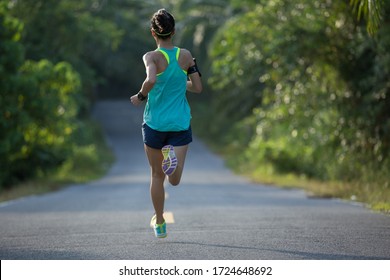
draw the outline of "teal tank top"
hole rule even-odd
[[[186,97],[187,79],[187,72],[180,67],[178,60],[181,49],[176,47],[171,49],[160,48],[156,50],[159,51],[163,54],[167,61],[168,65],[164,72],[158,74],[153,89],[149,92],[147,101],[144,112],[144,122],[150,127],[155,130],[164,132],[171,131],[181,131],[189,129],[191,117],[190,108]]]

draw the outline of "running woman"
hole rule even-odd
[[[131,103],[137,106],[147,99],[143,117],[142,131],[144,146],[151,170],[150,192],[155,214],[152,218],[151,223],[156,237],[163,238],[167,236],[166,225],[163,215],[165,198],[164,182],[166,177],[172,185],[177,186],[180,182],[189,143],[192,143],[192,132],[190,124],[191,115],[190,108],[186,96],[186,91],[200,93],[202,89],[201,75],[190,51],[174,46],[172,39],[175,33],[175,21],[173,16],[164,9],[160,9],[151,17],[151,34],[155,40],[158,49],[146,53],[143,58],[146,70],[146,77],[138,93],[130,97]]]

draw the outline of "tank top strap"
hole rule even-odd
[[[180,53],[180,48],[177,47],[176,50],[177,48],[176,53],[176,59],[178,62]]]
[[[178,61],[180,53],[180,48],[176,47],[170,51],[166,50],[167,49],[158,48],[157,51],[161,52],[164,56],[167,61],[168,65],[169,63],[170,65],[171,59],[176,59],[176,61]]]

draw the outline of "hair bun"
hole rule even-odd
[[[159,9],[153,16],[151,20],[151,27],[154,32],[155,32],[157,36],[162,37],[167,37],[171,35],[173,30],[175,26],[175,22],[174,18],[169,12],[164,9]]]

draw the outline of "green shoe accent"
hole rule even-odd
[[[163,224],[157,224],[156,221],[156,215],[154,215],[151,220],[150,224],[151,226],[154,230],[155,236],[158,238],[163,238],[167,237],[166,227],[166,223],[165,220]]]
[[[165,222],[162,224],[155,224],[154,227],[154,232],[156,237],[159,238],[163,238],[167,237],[166,227],[166,223]]]

